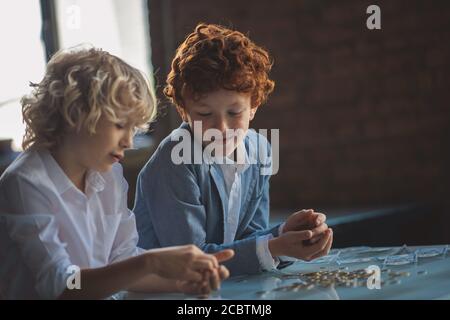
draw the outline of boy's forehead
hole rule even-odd
[[[112,114],[106,113],[104,113],[108,120],[113,122],[117,122],[130,124],[139,122],[138,121],[138,117],[134,112],[133,114],[132,109],[125,110],[127,109],[125,109],[115,108]]]
[[[212,105],[216,105],[219,102],[223,102],[229,105],[236,105],[240,104],[245,103],[249,100],[251,94],[243,93],[231,90],[220,89],[207,93],[201,94],[196,97],[191,95],[186,96],[186,100],[191,102],[199,107],[208,107]]]

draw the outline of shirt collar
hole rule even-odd
[[[243,141],[237,145],[236,151],[239,155],[240,152],[244,157],[244,162],[242,163],[237,162],[239,161],[234,161],[228,157],[224,157],[221,166],[234,167],[237,173],[241,173],[248,169],[250,165],[250,163],[247,151],[244,144],[244,141]]]
[[[62,194],[74,186],[70,179],[67,176],[53,157],[48,150],[40,150],[41,157],[45,166],[47,170],[47,173],[49,177],[54,184],[58,193],[61,195]]]
[[[104,190],[105,186],[105,181],[102,175],[98,172],[93,170],[89,170],[86,177],[86,184],[87,188],[91,188],[94,192],[100,192]]]
[[[58,193],[61,195],[69,189],[74,188],[76,189],[75,185],[71,181],[53,157],[48,150],[42,150],[40,153],[47,171],[48,175],[55,185]],[[105,180],[98,171],[89,170],[86,177],[86,190],[93,189],[91,190],[95,192],[99,192],[103,190],[105,186]]]

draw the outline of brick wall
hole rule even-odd
[[[450,73],[450,1],[435,1],[371,1],[352,0],[344,1],[271,1],[251,0],[212,1],[155,0],[149,1],[154,66],[158,68],[157,81],[163,83],[168,70],[168,64],[176,47],[199,21],[230,25],[249,35],[257,43],[267,48],[276,60],[272,75],[276,83],[276,88],[268,103],[261,108],[252,124],[254,128],[280,128],[280,171],[272,180],[271,190],[272,206],[276,208],[294,208],[327,205],[340,206],[373,205],[439,199],[446,195],[450,179],[449,169],[450,157]],[[371,3],[381,6],[382,30],[371,31],[366,28],[366,9]],[[154,126],[162,136],[180,120],[171,112]]]

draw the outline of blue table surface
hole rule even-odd
[[[292,265],[285,269],[253,275],[233,277],[223,282],[220,290],[210,295],[207,299],[268,300],[280,299],[285,300],[306,299],[317,300],[362,299],[450,299],[450,250],[448,245],[436,245],[438,246],[415,247],[379,247],[375,248],[365,247],[357,247],[338,249],[333,249],[328,256],[309,262],[297,261]],[[381,268],[381,289],[370,289],[366,286],[350,287],[333,285],[326,287],[316,285],[312,288],[301,288],[296,291],[281,289],[284,287],[301,281],[298,275],[310,272],[341,270],[351,271],[366,268],[375,265]],[[199,297],[177,294],[154,294],[127,292],[122,292],[119,298],[130,299],[203,299]],[[399,265],[392,265],[386,257],[398,256],[414,258],[410,262]],[[419,251],[425,248],[433,248],[437,250],[434,257],[424,257]],[[402,275],[393,280],[390,276],[394,271]]]

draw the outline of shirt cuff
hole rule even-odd
[[[279,226],[278,233],[279,235],[283,234],[283,229],[286,223],[285,222],[283,223]]]
[[[278,260],[279,262],[280,260],[283,261],[290,262],[297,261],[297,259],[293,257],[285,256],[280,256]],[[280,236],[281,235],[283,234],[283,231],[282,231],[286,223],[285,222],[280,225],[278,231]]]
[[[265,271],[268,271],[276,269],[280,262],[278,258],[271,255],[268,245],[268,241],[273,238],[273,234],[270,234],[263,236],[256,239],[256,250],[260,265],[261,269]]]

